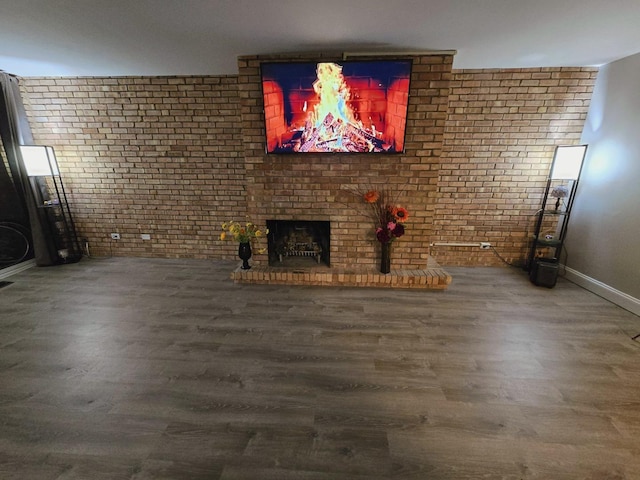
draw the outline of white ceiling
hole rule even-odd
[[[604,64],[640,51],[640,0],[427,0],[0,0],[0,69],[20,76],[109,76],[132,75],[236,74],[238,56],[273,53],[321,51],[394,51],[457,50],[453,68],[505,68],[551,66],[588,66]]]

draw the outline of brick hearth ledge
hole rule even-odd
[[[235,283],[331,286],[376,287],[387,288],[426,289],[445,290],[451,282],[452,277],[430,257],[426,269],[413,269],[393,270],[388,274],[383,274],[375,269],[325,268],[294,268],[259,266],[255,266],[248,270],[242,270],[239,265],[231,274],[231,278]]]

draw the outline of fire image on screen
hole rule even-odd
[[[306,63],[263,63],[261,67],[267,153],[400,153],[404,151],[404,146],[411,67],[411,60],[382,60],[378,61],[363,61]]]

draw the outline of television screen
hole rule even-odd
[[[400,153],[404,151],[404,144],[412,60],[379,60],[367,61],[281,63],[263,63],[261,67],[267,153]]]

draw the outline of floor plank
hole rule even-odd
[[[640,479],[640,343],[629,338],[640,329],[640,318],[562,279],[553,290],[533,286],[521,270],[502,268],[446,268],[454,279],[446,291],[335,287],[234,284],[228,275],[237,262],[156,259],[106,258],[47,268],[34,268],[15,274],[0,294],[0,479],[73,479],[366,479],[389,478],[444,479]]]

